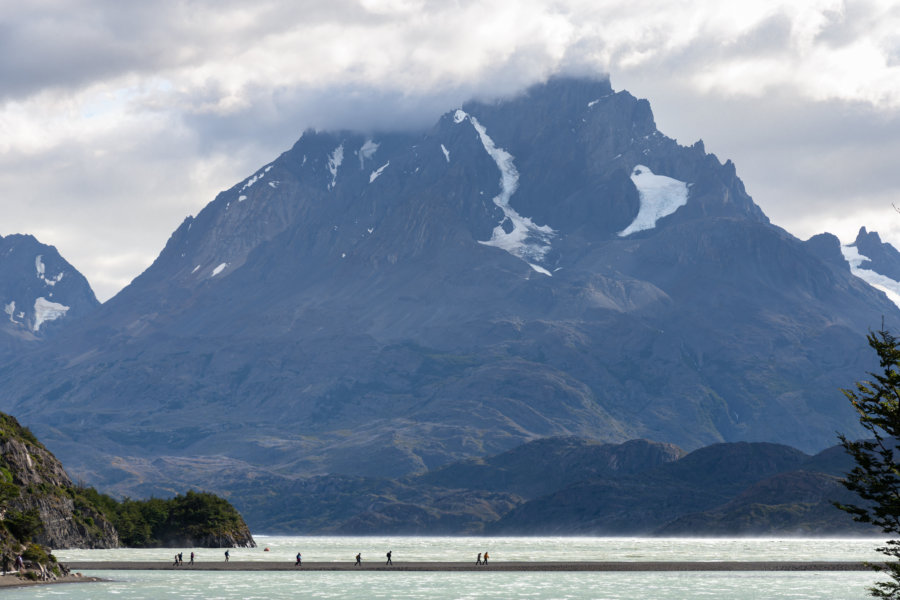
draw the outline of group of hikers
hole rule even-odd
[[[488,565],[489,554],[486,550],[484,553],[478,553],[475,565]],[[183,553],[179,553],[175,555],[175,561],[173,566],[179,566],[183,565]],[[386,561],[385,565],[393,565],[392,558],[392,552],[390,549],[386,554]],[[298,552],[295,558],[295,566],[302,567],[302,554]],[[355,561],[354,566],[361,566],[362,557],[360,552],[355,557]],[[230,554],[227,549],[224,554],[225,562],[229,562]],[[189,565],[193,565],[195,556],[194,552],[191,552]],[[20,556],[17,560],[17,566],[21,558]]]
[[[180,552],[175,555],[175,560],[173,566],[183,566],[183,554],[184,553]],[[194,552],[190,552],[190,560],[189,565],[193,565],[195,556]],[[227,550],[226,552],[226,563],[227,561]]]

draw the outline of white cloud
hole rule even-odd
[[[688,142],[703,137],[709,150],[734,161],[750,192],[777,223],[790,230],[849,220],[854,212],[885,216],[892,198],[900,202],[900,183],[887,157],[896,156],[900,117],[900,7],[893,0],[765,0],[742,2],[632,0],[488,1],[405,0],[257,1],[123,3],[111,0],[49,0],[6,7],[0,29],[0,160],[2,233],[46,231],[50,242],[87,275],[101,298],[106,298],[155,256],[179,221],[288,147],[305,127],[423,127],[470,96],[505,95],[556,72],[611,73],[613,85],[650,99],[662,132]],[[111,266],[96,257],[130,256]],[[809,215],[813,202],[821,220]]]

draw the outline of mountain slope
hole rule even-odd
[[[839,391],[872,367],[864,336],[867,328],[900,323],[898,308],[813,241],[803,242],[771,224],[747,193],[731,162],[722,163],[699,143],[684,148],[656,130],[649,104],[602,81],[555,79],[513,98],[451,109],[425,134],[371,134],[307,131],[290,150],[228,190],[174,232],[154,265],[92,315],[62,330],[52,346],[0,366],[1,408],[12,408],[58,452],[64,450],[79,477],[121,492],[176,483],[186,462],[202,477],[211,462],[249,474],[261,465],[282,474],[398,477],[430,470],[454,460],[497,453],[537,437],[577,435],[614,443],[635,438],[657,439],[690,449],[716,442],[745,440],[787,443],[811,452],[833,444],[834,431],[857,432],[856,418]]]

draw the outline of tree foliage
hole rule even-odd
[[[129,547],[163,547],[168,544],[190,539],[195,540],[214,538],[225,538],[238,532],[246,526],[238,511],[226,500],[210,493],[189,491],[184,495],[178,495],[169,499],[152,498],[145,500],[133,500],[126,497],[120,502],[91,488],[78,488],[76,506],[81,502],[93,507],[106,516],[114,525],[123,544]]]
[[[882,328],[879,332],[869,332],[868,342],[878,355],[882,373],[869,373],[873,380],[857,382],[855,390],[842,390],[859,414],[860,423],[870,435],[869,439],[852,441],[839,434],[841,445],[853,458],[856,465],[843,482],[848,489],[856,493],[864,501],[857,505],[836,504],[838,507],[850,513],[856,521],[875,525],[889,535],[900,534],[900,415],[900,351],[898,339]],[[892,577],[890,581],[878,582],[871,590],[872,596],[900,600],[900,540],[890,539],[879,551],[893,559],[876,567]]]

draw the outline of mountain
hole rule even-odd
[[[873,528],[854,523],[849,515],[834,507],[832,502],[860,502],[838,482],[850,468],[846,461],[833,455],[844,450],[838,446],[812,457],[790,447],[773,443],[740,443],[714,445],[697,450],[677,460],[634,473],[601,477],[590,477],[519,505],[485,528],[487,533],[508,535],[523,534],[564,534],[708,536],[724,535],[873,534]]]
[[[841,247],[841,251],[849,264],[853,273],[874,287],[884,292],[896,303],[900,303],[900,253],[890,244],[882,242],[877,232],[868,232],[865,227],[862,227],[853,243]]]
[[[507,99],[466,104],[443,115],[429,131],[415,134],[306,131],[291,149],[223,193],[174,232],[156,261],[117,296],[62,330],[52,341],[0,364],[1,408],[15,412],[86,481],[121,494],[168,493],[194,485],[222,492],[250,487],[259,477],[401,478],[433,471],[452,462],[502,453],[527,441],[554,436],[578,436],[612,444],[645,437],[691,450],[717,442],[778,442],[812,453],[833,444],[836,431],[858,434],[857,416],[840,393],[874,366],[864,335],[871,328],[900,324],[900,311],[886,295],[853,273],[833,236],[801,241],[771,223],[749,196],[733,164],[706,152],[702,142],[683,147],[657,130],[649,104],[600,80],[556,78]]]
[[[29,347],[30,343],[51,337],[68,323],[90,313],[98,307],[99,303],[84,276],[60,256],[56,248],[40,243],[31,235],[11,235],[4,237],[0,236],[0,300],[4,313],[0,323],[0,357]]]

